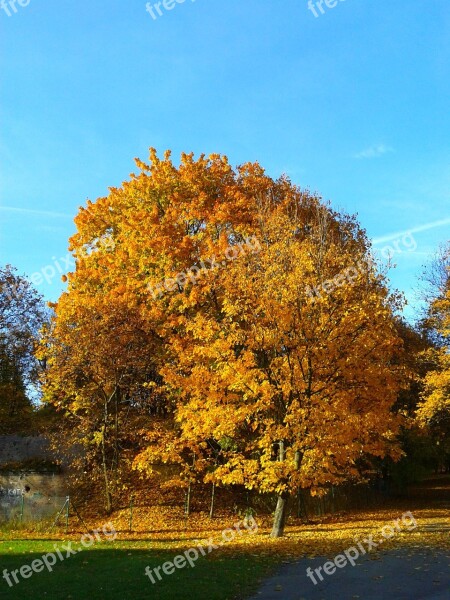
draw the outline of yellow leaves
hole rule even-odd
[[[141,172],[94,203],[89,202],[76,219],[77,231],[71,240],[77,264],[68,289],[56,307],[56,319],[50,337],[48,389],[75,412],[91,435],[111,388],[119,387],[124,406],[148,422],[148,447],[135,461],[136,468],[149,473],[158,462],[179,464],[181,478],[216,467],[217,451],[223,461],[213,473],[218,482],[237,483],[267,491],[281,491],[305,481],[319,485],[341,474],[354,477],[356,460],[364,451],[382,455],[399,425],[389,412],[403,378],[398,365],[398,339],[392,325],[392,311],[382,279],[377,280],[369,265],[367,240],[355,220],[339,216],[307,192],[301,192],[286,179],[272,180],[257,163],[243,165],[234,171],[225,156],[183,154],[179,166],[172,162],[169,151],[161,159],[150,149],[150,164],[136,161]],[[212,268],[194,283],[178,286],[177,292],[154,299],[148,288],[215,256],[220,268]],[[243,252],[239,259],[222,261],[228,249],[241,247],[247,238],[257,240],[258,252]],[[150,407],[161,414],[172,429],[161,427],[145,411]],[[319,302],[310,301],[306,286],[321,286]],[[286,445],[286,460],[274,461],[280,440]],[[354,265],[360,265],[354,278],[335,279]],[[297,472],[292,452],[294,446],[304,459]],[[214,452],[204,441],[216,443]]]
[[[430,309],[436,320],[438,332],[447,345],[437,349],[432,349],[424,353],[424,358],[434,365],[434,369],[428,372],[424,379],[425,387],[422,397],[422,403],[418,406],[417,416],[419,423],[423,425],[431,423],[437,424],[447,421],[450,415],[450,333],[449,329],[450,319],[450,271],[447,275],[445,294],[435,300]]]
[[[99,431],[95,431],[92,438],[92,443],[98,446],[102,443],[103,439],[103,432]]]
[[[424,402],[419,405],[417,415],[419,423],[424,424],[434,421],[447,420],[450,413],[450,398],[448,378],[447,374],[441,373],[440,376],[426,377],[426,389]]]

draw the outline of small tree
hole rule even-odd
[[[436,346],[428,351],[425,356],[430,368],[423,381],[424,389],[417,413],[418,422],[423,426],[428,426],[438,438],[440,444],[442,460],[450,469],[450,448],[448,444],[448,438],[450,431],[450,243],[441,250],[431,270],[431,279],[434,284],[434,292],[430,296],[428,315],[425,323]]]
[[[23,379],[20,370],[14,362],[13,358],[8,355],[6,348],[0,348],[0,434],[14,434],[28,433],[32,424],[31,419],[33,412],[33,406],[31,401],[27,396]]]
[[[38,363],[35,357],[34,352],[40,329],[46,318],[46,312],[42,299],[26,278],[18,275],[16,269],[9,265],[0,268],[0,432],[5,433],[28,433],[32,425],[33,404],[31,398],[37,396],[37,387]]]

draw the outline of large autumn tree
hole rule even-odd
[[[395,313],[400,300],[391,295],[371,259],[369,242],[355,219],[336,213],[315,196],[292,185],[288,179],[272,180],[256,162],[233,169],[225,157],[184,154],[176,166],[167,152],[162,160],[152,149],[149,165],[137,160],[140,172],[108,195],[82,209],[76,219],[77,231],[70,243],[76,259],[76,271],[69,275],[69,288],[55,307],[56,314],[46,350],[51,359],[46,384],[47,398],[77,415],[72,424],[82,432],[95,430],[100,447],[107,427],[101,416],[118,394],[128,397],[132,407],[144,393],[161,405],[148,422],[148,448],[135,459],[136,466],[149,472],[158,461],[179,463],[182,478],[198,476],[217,484],[241,484],[252,490],[277,493],[278,502],[273,535],[282,535],[288,496],[300,487],[318,489],[362,476],[372,456],[396,455],[397,417],[390,412],[402,382],[401,343],[395,329]],[[95,427],[83,420],[91,411]]]

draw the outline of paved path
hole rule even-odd
[[[307,568],[315,569],[327,562],[326,558],[303,559],[298,562],[284,565],[276,575],[264,583],[252,600],[428,600],[450,600],[450,551],[414,547],[410,549],[404,549],[370,554],[358,559],[355,566],[347,565],[328,576],[323,574],[324,581],[314,584],[305,572]]]

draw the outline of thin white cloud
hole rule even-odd
[[[394,149],[392,147],[382,144],[378,144],[370,147],[354,155],[354,158],[359,159],[367,159],[376,158],[388,153],[394,152]]]
[[[24,214],[49,217],[54,218],[64,218],[73,219],[73,215],[51,211],[49,211],[34,209],[22,208],[6,206],[0,206],[0,212],[12,212]]]
[[[412,234],[440,227],[447,225],[450,225],[450,217],[436,221],[435,221],[419,226],[413,228],[390,234],[374,239],[372,243],[377,244],[388,242],[401,237],[408,234]]]

